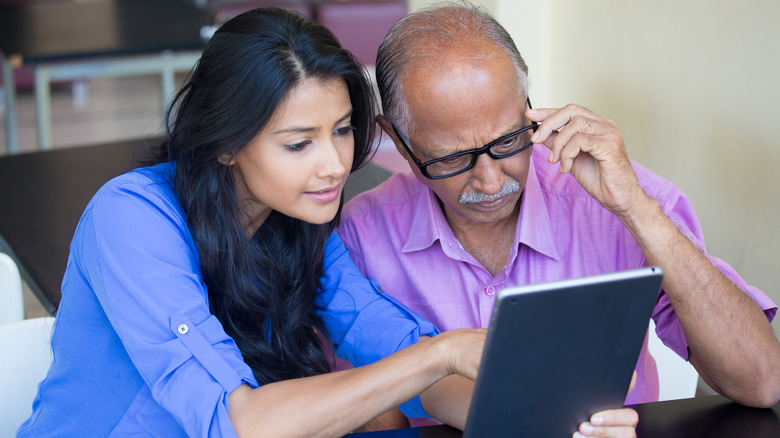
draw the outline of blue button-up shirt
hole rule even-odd
[[[228,416],[228,394],[244,383],[257,387],[257,382],[233,340],[225,333],[219,321],[209,311],[207,291],[200,272],[197,248],[169,181],[173,165],[165,164],[136,170],[112,180],[100,189],[87,207],[76,230],[62,286],[62,297],[52,339],[54,361],[45,380],[40,384],[30,419],[20,428],[19,436],[236,436]],[[358,271],[336,233],[328,239],[325,257],[325,274],[317,304],[324,308],[320,313],[337,354],[356,365],[371,363],[417,341],[420,335],[436,335],[437,328],[386,294]],[[419,409],[419,401],[408,409]]]

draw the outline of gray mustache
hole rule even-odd
[[[519,182],[515,181],[510,181],[503,184],[499,192],[493,195],[488,195],[481,192],[477,192],[463,193],[459,200],[459,204],[466,204],[483,202],[488,201],[492,201],[512,193],[517,192],[520,188]]]

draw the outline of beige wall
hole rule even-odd
[[[744,278],[780,302],[780,235],[777,224],[780,217],[780,87],[780,26],[776,26],[780,3],[768,0],[747,0],[742,2],[702,0],[631,2],[616,0],[559,0],[541,1],[519,0],[486,0],[474,2],[488,8],[509,31],[530,66],[531,96],[535,106],[560,106],[574,101],[619,122],[631,157],[680,186],[694,202],[701,221],[709,251],[733,265]],[[411,10],[432,1],[410,1]],[[772,325],[780,335],[780,323]]]

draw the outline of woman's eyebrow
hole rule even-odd
[[[288,127],[290,128],[285,128],[274,132],[274,134],[277,134],[293,132],[310,132],[320,129],[313,127]],[[337,123],[341,123],[351,117],[353,111],[351,108],[345,115],[338,119]]]
[[[353,111],[351,108],[345,115],[340,118],[337,122],[338,123],[342,122],[348,119],[352,116]]]

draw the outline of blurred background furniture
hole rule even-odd
[[[14,70],[24,65],[30,66],[34,73],[38,143],[39,149],[48,149],[52,143],[51,132],[50,81],[71,80],[88,77],[115,76],[161,73],[163,103],[160,107],[165,110],[174,91],[174,72],[192,68],[204,44],[200,34],[202,27],[210,22],[207,12],[181,0],[102,0],[85,2],[60,1],[56,2],[14,2],[0,6],[0,46],[6,119],[6,139],[8,152],[15,153],[18,149],[17,121],[15,97]]]
[[[19,152],[17,92],[35,91],[35,106],[36,140],[39,151],[49,149],[54,142],[52,130],[51,84],[71,86],[74,107],[83,108],[88,97],[92,78],[160,74],[161,103],[158,114],[164,114],[177,87],[174,73],[189,71],[196,61],[206,40],[216,27],[212,25],[255,7],[280,6],[296,11],[330,28],[346,48],[353,52],[359,62],[367,66],[372,74],[378,47],[387,31],[408,9],[406,0],[93,0],[87,1],[65,0],[0,0],[0,56],[4,106],[6,151],[11,154]]]
[[[0,437],[13,437],[18,427],[32,414],[32,403],[37,392],[38,383],[45,377],[52,360],[50,341],[55,318],[51,317],[42,317],[22,321],[0,324],[0,353],[4,357],[0,362],[0,430]]]
[[[20,321],[24,319],[24,305],[23,301],[21,277],[18,269],[15,263],[11,257],[4,253],[0,252],[0,324]]]
[[[242,13],[255,8],[278,6],[295,11],[311,19],[315,19],[314,7],[315,1],[275,0],[209,0],[195,3],[202,3],[201,7],[209,11],[215,18],[218,23],[226,21]]]
[[[388,31],[397,21],[407,13],[407,6],[406,1],[324,1],[316,3],[316,20],[329,29],[336,35],[344,47],[352,52],[360,64],[372,66],[376,63],[377,50]]]

